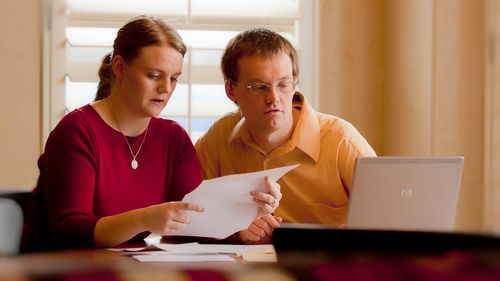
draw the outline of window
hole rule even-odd
[[[299,86],[305,95],[312,95],[313,73],[313,1],[287,0],[145,0],[53,0],[47,8],[50,19],[48,26],[44,29],[45,55],[44,70],[46,82],[44,100],[44,130],[45,136],[53,128],[65,113],[88,103],[94,99],[98,80],[97,73],[102,57],[109,52],[119,27],[134,16],[142,14],[153,15],[164,19],[177,28],[188,48],[184,61],[183,70],[178,85],[167,106],[159,117],[175,120],[182,125],[194,141],[201,136],[216,119],[228,112],[236,110],[236,106],[225,96],[223,78],[219,67],[222,50],[230,39],[243,30],[256,27],[265,27],[280,33],[292,42],[299,52],[302,73]]]

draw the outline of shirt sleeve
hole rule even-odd
[[[94,229],[98,219],[93,213],[93,202],[96,173],[95,145],[90,131],[81,120],[66,118],[52,131],[48,139],[44,155],[43,172],[45,197],[52,233],[58,244],[65,246],[94,246]]]
[[[339,171],[343,184],[346,194],[349,195],[350,193],[356,160],[359,157],[375,157],[377,156],[374,150],[359,132],[352,126],[348,126],[347,133],[343,138],[340,144],[338,156],[338,165]]]

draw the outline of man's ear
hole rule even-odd
[[[233,86],[230,80],[225,80],[225,86],[226,96],[237,105],[238,105],[236,97],[234,91]]]
[[[125,65],[125,61],[123,59],[120,55],[115,55],[117,56],[113,56],[112,65],[112,70],[116,78],[121,79],[123,78],[124,74]]]

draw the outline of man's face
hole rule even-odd
[[[293,90],[288,92],[287,88],[294,87],[289,83],[294,83],[292,63],[290,58],[285,52],[281,52],[272,57],[263,59],[261,56],[255,55],[242,57],[238,62],[239,74],[237,84],[226,81],[226,92],[228,96],[233,102],[237,102],[243,115],[246,120],[246,124],[252,135],[258,134],[261,138],[274,133],[282,132],[287,135],[292,129],[293,125],[292,108]],[[266,87],[266,85],[271,85],[271,87]],[[253,89],[248,89],[249,85]]]

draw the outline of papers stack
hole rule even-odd
[[[245,245],[223,244],[208,244],[190,243],[178,244],[162,243],[158,242],[145,247],[131,248],[114,248],[108,249],[114,251],[120,251],[127,254],[131,254],[134,259],[141,262],[192,262],[196,261],[206,262],[210,261],[221,262],[248,261],[259,262],[276,262],[276,254],[273,246],[269,244],[259,245]]]

